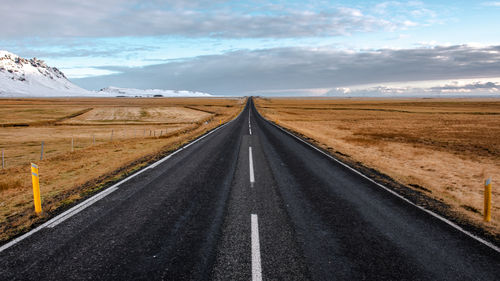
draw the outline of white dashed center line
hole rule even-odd
[[[255,181],[254,175],[253,158],[252,151],[252,147],[249,147],[249,175],[252,188]]]
[[[251,214],[251,236],[252,258],[252,281],[261,281],[262,279],[261,261],[260,246],[259,235],[258,220],[258,216],[255,214]]]
[[[248,122],[249,130],[249,134],[252,135],[251,125],[250,118],[250,110],[249,113],[249,117]]]

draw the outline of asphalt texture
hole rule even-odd
[[[46,227],[0,253],[0,280],[252,280],[261,274],[263,280],[500,280],[500,254],[436,218],[411,205],[289,135],[261,117],[249,98],[247,106],[235,120],[190,146],[177,153],[167,160],[120,185],[117,190],[52,228]],[[251,221],[252,213],[258,217],[260,268],[254,263]],[[252,147],[253,183],[250,169],[249,148]]]

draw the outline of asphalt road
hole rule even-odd
[[[250,100],[240,116],[225,126],[121,184],[105,191],[81,206],[48,222],[19,241],[0,248],[0,280],[267,280],[500,280],[500,253],[474,239],[435,217],[415,207],[279,129],[261,118]]]

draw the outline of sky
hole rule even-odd
[[[145,89],[155,88],[162,89],[199,91],[219,95],[320,96],[469,95],[500,95],[500,1],[290,1],[156,0],[54,0],[50,1],[28,0],[2,0],[0,7],[2,26],[0,34],[0,48],[27,58],[37,57],[62,70],[73,83],[90,90],[97,90],[109,86]]]

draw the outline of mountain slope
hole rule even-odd
[[[91,94],[91,92],[81,88],[70,82],[61,71],[54,67],[50,67],[43,61],[35,58],[31,59],[25,59],[6,51],[0,51],[0,97],[39,97],[62,96],[85,96]]]

